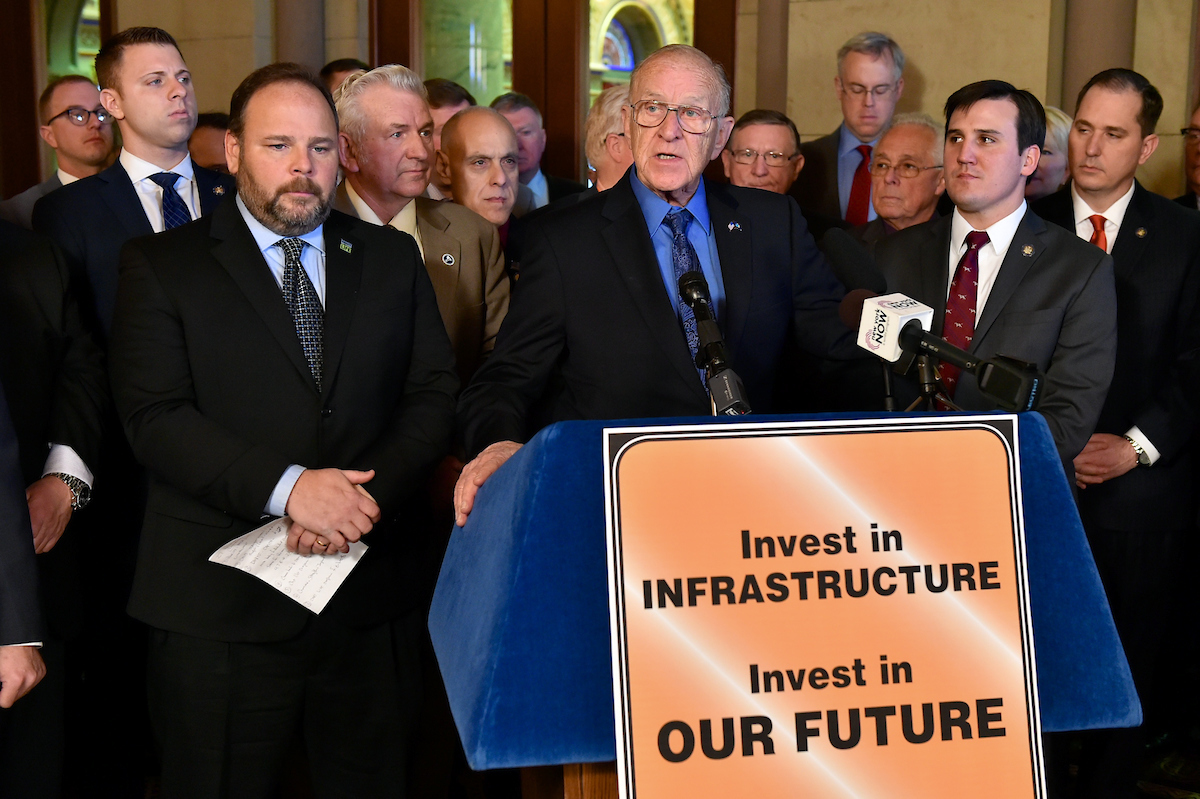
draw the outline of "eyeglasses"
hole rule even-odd
[[[670,112],[675,112],[680,126],[686,133],[705,134],[709,129],[715,116],[706,109],[692,106],[671,106],[661,102],[652,100],[644,100],[630,106],[634,111],[634,121],[641,127],[652,128],[660,126],[667,118]]]
[[[87,124],[93,114],[101,125],[111,123],[111,115],[102,107],[98,107],[90,111],[84,108],[78,107],[69,107],[69,108],[49,119],[47,124],[61,117],[65,117],[73,124],[79,126],[83,126]]]
[[[731,150],[733,159],[736,163],[747,165],[753,164],[761,154],[769,167],[783,167],[796,158],[799,153],[788,156],[783,153],[774,151],[762,153],[752,149]]]
[[[876,162],[870,165],[869,170],[871,175],[879,177],[886,177],[889,171],[894,170],[900,178],[913,178],[919,175],[922,171],[941,168],[944,165],[936,165],[925,167],[920,167],[911,163],[903,163],[898,165],[894,165],[884,162]]]
[[[1187,127],[1182,129],[1180,131],[1188,143],[1195,143],[1200,142],[1200,128]]]
[[[860,84],[852,83],[853,84],[843,85],[843,89],[859,99],[863,99],[868,94],[877,99],[881,99],[891,92],[896,86],[896,84],[883,84],[872,87],[864,86]]]

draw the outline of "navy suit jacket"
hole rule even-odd
[[[47,195],[36,203],[33,214],[33,228],[49,236],[63,251],[87,321],[94,334],[105,340],[111,327],[117,289],[119,257],[122,245],[129,239],[154,233],[133,185],[118,159],[113,165],[98,174],[73,183]],[[203,216],[211,213],[227,193],[234,192],[234,178],[201,167],[192,161]]]
[[[559,420],[704,415],[712,411],[663,281],[644,217],[627,175],[610,190],[535,218],[524,232],[521,272],[492,357],[478,370],[459,402],[459,416],[469,454],[500,440],[524,441],[545,424]],[[805,350],[824,356],[855,357],[852,335],[838,319],[837,310],[844,291],[814,243],[797,205],[784,195],[708,182],[705,187],[727,299],[720,322],[733,368],[742,379],[754,411],[769,412],[779,359],[789,338],[794,336]]]
[[[1161,459],[1149,468],[1137,468],[1118,478],[1086,489],[1079,495],[1080,510],[1106,528],[1131,530],[1182,529],[1191,524],[1196,510],[1195,485],[1196,470],[1193,437],[1197,428],[1196,398],[1186,389],[1187,373],[1197,367],[1197,335],[1193,318],[1200,305],[1200,216],[1136,184],[1112,252],[1117,296],[1117,354],[1113,381],[1095,431],[1123,436],[1135,424],[1160,452]],[[1075,221],[1070,187],[1040,200],[1035,207],[1047,220],[1074,231]]]
[[[38,600],[37,577],[32,534],[24,490],[25,486],[19,465],[17,439],[10,417],[2,386],[0,386],[0,550],[4,553],[0,560],[0,646],[42,641],[44,634]]]

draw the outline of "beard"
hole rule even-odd
[[[300,236],[315,230],[328,218],[332,207],[332,192],[323,192],[318,184],[309,178],[298,177],[272,191],[257,180],[243,162],[236,176],[237,191],[252,216],[270,230],[282,236]],[[307,192],[313,195],[315,202],[289,207],[283,203],[283,195],[289,192]]]

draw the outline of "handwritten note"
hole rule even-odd
[[[263,581],[313,612],[319,615],[368,549],[362,542],[349,543],[349,553],[317,554],[306,556],[288,551],[286,544],[287,531],[291,521],[287,516],[274,520],[222,546],[210,556],[209,561],[239,569]]]

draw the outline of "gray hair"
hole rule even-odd
[[[661,60],[689,62],[691,66],[698,68],[704,75],[716,100],[716,108],[707,109],[718,117],[728,116],[731,94],[731,88],[723,68],[702,51],[689,45],[671,44],[658,49],[646,57],[633,71],[630,78],[631,96],[632,100],[632,87],[636,85],[642,72]]]
[[[1047,121],[1046,144],[1053,142],[1053,146],[1049,148],[1053,152],[1067,154],[1069,133],[1073,123],[1073,119],[1060,109],[1052,106],[1044,106]]]
[[[607,139],[610,134],[623,132],[622,108],[629,104],[629,85],[619,84],[607,88],[599,94],[588,113],[585,132],[585,151],[589,163],[595,166],[603,156]]]
[[[874,58],[881,58],[886,54],[893,64],[893,80],[900,80],[905,64],[905,55],[896,41],[886,34],[878,32],[864,32],[858,34],[847,41],[839,50],[837,54],[838,74],[841,75],[843,63],[846,56],[852,52],[868,55]]]
[[[929,129],[934,134],[930,152],[932,163],[936,164],[943,161],[945,135],[943,127],[928,114],[915,112],[910,112],[895,115],[884,135],[891,130],[902,125],[910,125]]]
[[[398,91],[409,92],[428,102],[427,92],[422,80],[413,72],[406,67],[396,64],[389,64],[367,71],[360,71],[348,76],[333,94],[342,129],[356,145],[361,142],[367,128],[367,119],[365,111],[361,106],[361,96],[373,86],[387,86]]]

